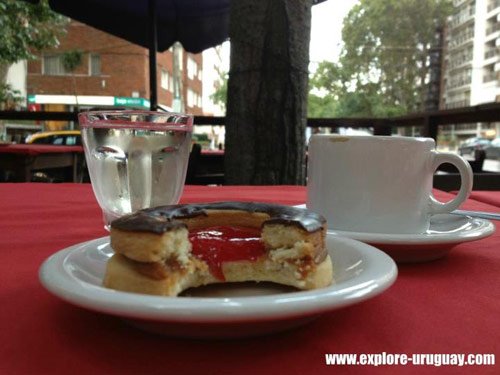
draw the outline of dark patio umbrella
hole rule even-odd
[[[229,14],[229,0],[49,0],[50,8],[59,13],[98,29],[149,49],[149,54],[151,105],[152,110],[157,109],[156,58],[156,51],[165,51],[177,41],[181,43],[187,52],[198,53],[206,49],[220,44],[228,38]],[[39,0],[27,0],[36,4]]]

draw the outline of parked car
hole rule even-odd
[[[486,158],[487,159],[495,160],[500,161],[500,137],[498,137],[493,140],[485,150]]]
[[[69,146],[78,145],[82,145],[81,138],[81,134],[79,130],[65,130],[63,131],[51,131],[34,133],[26,138],[26,143],[35,144],[65,145]]]
[[[467,159],[472,160],[479,161],[477,160],[483,159],[484,161],[485,153],[485,149],[490,145],[491,141],[487,138],[473,137],[475,138],[470,138],[466,140],[459,146],[458,151],[459,154]]]

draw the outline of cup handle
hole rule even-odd
[[[443,153],[435,151],[432,151],[434,155],[433,168],[434,172],[442,163],[449,163],[455,166],[459,171],[461,179],[461,184],[460,189],[456,197],[450,201],[445,203],[438,201],[431,192],[430,201],[430,214],[448,213],[458,208],[468,197],[472,191],[473,179],[473,172],[469,163],[462,157],[452,153]]]

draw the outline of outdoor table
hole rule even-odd
[[[26,182],[30,182],[34,171],[44,169],[49,169],[67,167],[72,167],[72,181],[77,183],[79,172],[79,164],[83,157],[83,146],[77,146],[49,145],[37,144],[6,144],[0,145],[0,170],[6,171],[9,170],[16,176],[16,180]]]
[[[496,354],[496,362],[500,353],[500,231],[480,241],[459,244],[445,258],[425,263],[400,264],[397,281],[385,292],[365,302],[328,313],[299,328],[262,337],[228,340],[199,340],[175,338],[147,333],[124,323],[120,318],[91,311],[64,302],[44,289],[39,281],[38,270],[43,261],[56,252],[71,245],[107,235],[103,227],[101,213],[89,184],[0,183],[0,261],[1,273],[0,294],[0,374],[252,374],[329,374],[339,371],[358,373],[382,373],[500,373],[498,366],[419,366],[415,365],[373,366],[326,366],[324,354],[335,353],[358,354],[405,353],[409,355],[423,353]],[[274,202],[291,205],[305,203],[306,191],[304,186],[186,186],[181,201],[185,203],[230,200]],[[463,205],[463,209],[500,212],[500,191],[477,192]],[[435,191],[435,195],[442,200],[452,198],[451,194]]]

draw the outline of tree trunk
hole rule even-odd
[[[5,84],[7,79],[7,74],[11,64],[1,63],[0,64],[0,84]]]
[[[305,184],[305,130],[307,115],[307,106],[309,47],[312,0],[232,0],[231,5],[230,37],[231,43],[231,57],[228,87],[226,126],[226,153],[225,162],[226,184],[265,184],[269,185],[284,184]]]
[[[10,64],[2,63],[0,63],[0,91],[6,89],[5,88],[5,86],[7,82],[7,74],[10,67]],[[4,102],[0,102],[0,110],[4,110],[6,105],[6,103]],[[2,122],[4,121],[0,120],[0,124],[4,123]],[[0,92],[0,97],[2,93],[3,94],[4,93]]]

